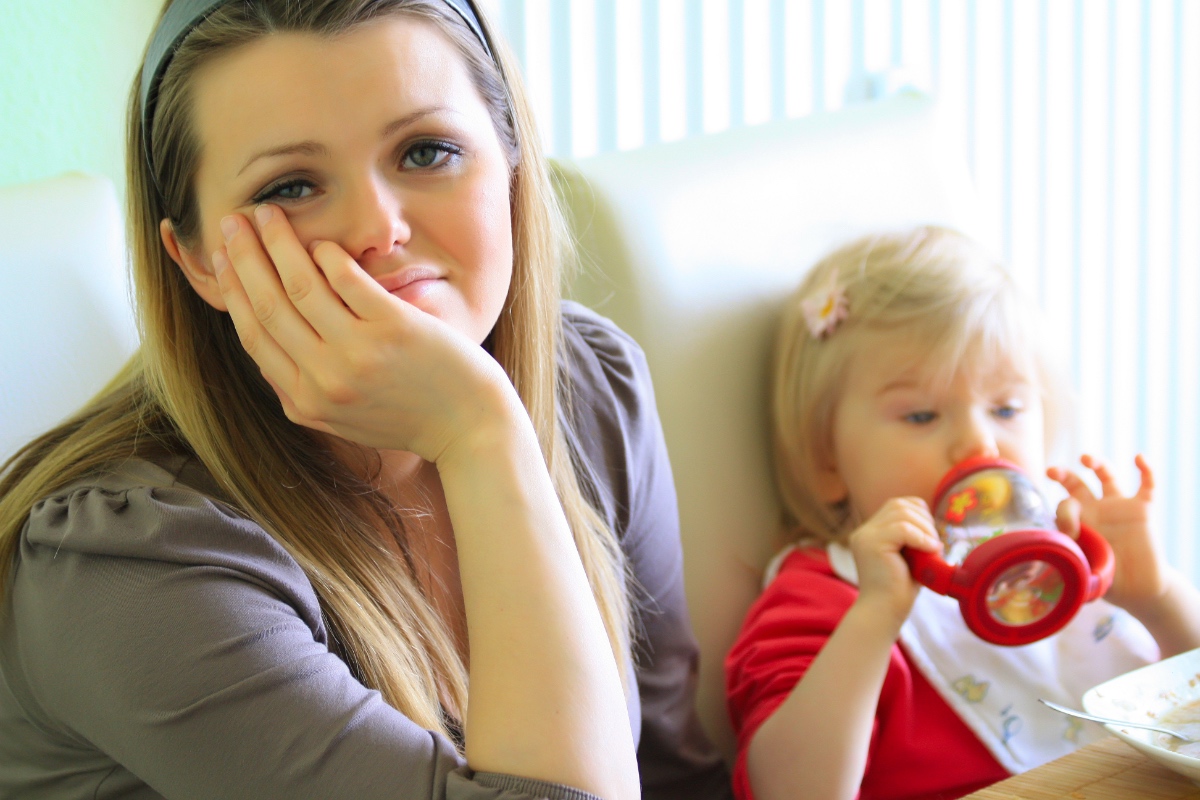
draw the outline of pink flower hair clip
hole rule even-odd
[[[823,339],[829,336],[848,315],[848,304],[845,290],[838,283],[838,272],[835,268],[829,276],[828,280],[806,299],[802,300],[801,305],[809,330],[814,338]]]

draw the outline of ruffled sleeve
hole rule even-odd
[[[416,725],[359,682],[331,649],[316,595],[297,562],[261,528],[199,492],[177,483],[174,474],[146,462],[133,462],[118,474],[62,492],[37,503],[21,536],[0,643],[0,795],[29,797],[51,785],[53,797],[282,798],[450,798],[454,800],[593,800],[577,790],[513,776],[471,773],[449,741]]]
[[[563,399],[568,440],[578,456],[577,469],[620,540],[643,598],[639,606],[636,678],[641,708],[632,710],[635,721],[640,714],[639,764],[645,798],[731,798],[728,773],[719,754],[704,734],[694,707],[698,665],[698,650],[687,614],[676,494],[646,359],[637,344],[608,320],[573,302],[564,303],[564,357],[569,378],[569,394]]]

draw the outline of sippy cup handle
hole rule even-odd
[[[1115,563],[1111,547],[1106,540],[1088,526],[1081,524],[1079,537],[1076,542],[1085,556],[1090,567],[1090,575],[1084,602],[1090,602],[1104,596],[1111,586],[1114,577]]]
[[[1089,566],[1089,575],[1084,602],[1090,602],[1104,596],[1111,586],[1114,574],[1115,565],[1111,545],[1087,525],[1081,525],[1077,543]],[[945,561],[936,553],[916,550],[905,547],[902,552],[916,581],[938,593],[962,599],[967,596],[969,587],[955,581],[957,569]]]

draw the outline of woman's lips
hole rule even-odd
[[[402,271],[397,273],[379,278],[378,281],[383,288],[395,296],[411,304],[424,296],[443,279],[436,271],[428,268],[417,268]]]

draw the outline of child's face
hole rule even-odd
[[[867,520],[890,498],[912,495],[928,502],[942,477],[955,463],[972,456],[1000,457],[1017,464],[1036,477],[1044,471],[1043,405],[1039,386],[1019,362],[999,358],[958,370],[949,381],[934,382],[937,364],[931,364],[916,341],[874,333],[850,365],[842,396],[834,411],[833,463],[826,466],[824,499],[832,503],[848,498],[856,519]]]

